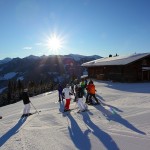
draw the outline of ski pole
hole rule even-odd
[[[31,100],[30,102],[38,114],[39,114],[39,113],[35,107],[32,103]]]

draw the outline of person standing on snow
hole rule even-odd
[[[80,84],[78,85],[77,86],[77,92],[76,90],[77,98],[77,103],[79,108],[79,112],[82,112],[86,110],[87,109],[87,105],[83,103],[83,99],[84,93],[82,88]]]
[[[58,90],[59,102],[63,101],[63,94],[62,93],[63,89],[60,83],[58,86]]]
[[[89,98],[88,96],[90,104],[93,104],[92,100],[92,96],[95,100],[96,102],[96,104],[100,104],[97,98],[96,99],[95,93],[96,91],[95,86],[92,80],[89,82],[88,88],[89,96]]]
[[[72,80],[71,85],[71,89],[74,96],[74,84]]]
[[[70,111],[69,106],[70,106],[70,102],[71,98],[70,95],[72,95],[71,91],[68,84],[67,83],[66,88],[64,88],[62,92],[64,95],[64,97],[66,100],[64,111],[67,112],[65,111]]]
[[[78,101],[77,100],[77,91],[78,87],[77,87],[79,83],[80,83],[78,79],[75,79],[74,82],[74,97],[75,95],[74,102]]]
[[[80,84],[84,94],[86,94],[85,90],[86,86],[87,83],[86,83],[84,79],[82,79]]]
[[[84,103],[89,103],[89,98],[90,92],[89,94],[90,90],[90,85],[91,81],[90,80],[86,87],[87,93],[86,98],[86,102]]]
[[[22,94],[23,104],[24,102],[24,108],[22,117],[27,116],[31,115],[30,114],[30,102],[28,94],[28,89],[24,89],[23,93]]]

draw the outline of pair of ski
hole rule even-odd
[[[84,110],[80,110],[76,112],[79,113],[85,112],[90,110],[86,109]]]
[[[24,115],[21,116],[21,118],[28,117],[34,114],[38,113],[39,115],[39,112],[42,112],[40,111],[36,111],[35,112]]]
[[[72,111],[77,109],[75,108],[76,109],[71,109],[67,111],[64,111],[63,114],[68,114]],[[77,113],[82,113],[83,112],[90,111],[87,109],[83,110],[78,110]]]

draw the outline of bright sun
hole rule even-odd
[[[48,48],[54,52],[56,52],[60,49],[62,48],[63,44],[63,39],[62,39],[58,36],[56,34],[52,34],[48,39],[47,44]]]

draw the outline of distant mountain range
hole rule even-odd
[[[57,82],[61,82],[65,80],[69,80],[72,76],[74,76],[78,77],[82,75],[85,68],[81,67],[81,64],[90,61],[101,58],[101,56],[96,55],[90,56],[86,56],[74,54],[71,54],[67,55],[54,55],[44,56],[46,55],[41,56],[37,56],[31,55],[27,57],[23,58],[16,58],[10,59],[12,58],[6,58],[2,60],[0,60],[0,94],[2,91],[1,89],[5,89],[7,87],[9,79],[10,80],[15,81],[20,80],[25,83],[26,83],[30,81],[39,82],[41,81],[46,82],[50,80],[57,83]]]
[[[12,60],[13,59],[6,57],[8,58],[6,58],[2,60],[0,60],[0,64],[3,64],[8,62]]]

